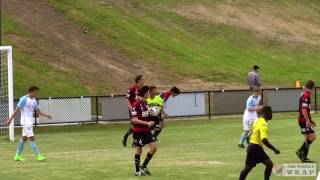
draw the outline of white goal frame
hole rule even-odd
[[[7,60],[7,67],[8,75],[7,73],[8,83],[8,110],[9,116],[13,114],[14,110],[14,105],[13,86],[13,59],[12,46],[0,46],[0,52],[5,52],[7,53],[6,58],[7,56],[6,62]],[[10,123],[9,128],[9,139],[10,141],[14,141],[14,120]]]

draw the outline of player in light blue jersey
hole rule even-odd
[[[253,90],[252,95],[248,98],[246,104],[246,108],[243,117],[243,132],[240,138],[240,141],[238,146],[241,148],[245,148],[244,144],[245,140],[249,141],[248,140],[250,136],[251,128],[253,121],[257,119],[258,117],[257,111],[258,112],[262,109],[261,102],[260,88],[256,88],[254,89]]]
[[[24,161],[26,160],[21,157],[21,155],[23,151],[25,142],[29,140],[30,146],[32,150],[35,154],[38,161],[44,161],[45,157],[41,155],[35,141],[33,130],[34,115],[36,111],[40,116],[48,117],[47,118],[51,119],[51,116],[44,113],[40,110],[37,102],[36,99],[37,94],[39,90],[39,88],[35,86],[31,86],[29,89],[28,94],[20,98],[19,102],[16,109],[9,119],[5,122],[9,125],[11,122],[20,111],[21,113],[22,138],[19,143],[14,160],[17,161]]]

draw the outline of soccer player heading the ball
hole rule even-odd
[[[173,98],[179,95],[180,93],[180,92],[179,88],[175,87],[172,87],[170,91],[165,91],[161,93],[160,92],[160,96],[163,100],[164,105],[171,96],[173,97]],[[167,118],[168,116],[166,112],[162,109],[160,117],[161,117],[160,120],[160,128],[155,129],[155,131],[154,136],[157,141],[158,134],[159,135],[164,127],[164,118]]]
[[[239,180],[245,180],[250,171],[256,166],[256,164],[262,163],[266,166],[264,174],[264,178],[265,180],[269,180],[271,175],[273,166],[273,162],[271,160],[265,152],[263,148],[263,144],[276,153],[274,154],[280,154],[280,151],[270,144],[268,140],[268,130],[269,130],[267,121],[271,120],[272,118],[272,108],[269,106],[264,106],[261,112],[260,118],[259,118],[254,121],[253,128],[253,132],[250,139],[250,144],[248,145],[245,166],[240,175]]]
[[[140,99],[136,100],[132,107],[131,116],[132,116],[133,132],[133,137],[136,149],[135,158],[135,166],[136,170],[135,174],[136,176],[140,176],[151,175],[150,171],[148,170],[147,166],[149,162],[157,151],[157,147],[155,142],[151,133],[151,128],[155,125],[154,121],[150,121],[149,114],[149,108],[147,104],[148,93],[149,89],[147,86],[143,86],[139,91],[139,95]],[[142,153],[142,147],[148,144],[150,148],[150,149],[145,160],[141,166],[140,164],[140,157]]]
[[[301,133],[304,137],[304,141],[302,145],[298,151],[296,153],[299,159],[303,162],[313,162],[308,159],[308,154],[310,145],[315,141],[316,137],[313,127],[317,124],[312,120],[310,112],[311,98],[311,93],[315,85],[314,81],[310,80],[306,83],[306,84],[303,92],[300,97],[299,104],[299,118],[298,118],[300,129],[301,127]]]
[[[39,88],[35,86],[31,86],[29,89],[28,94],[20,98],[16,109],[9,119],[5,122],[8,124],[12,123],[11,122],[20,111],[21,113],[22,138],[20,140],[14,159],[16,161],[24,161],[26,160],[21,157],[21,155],[23,151],[25,142],[29,139],[30,146],[34,153],[35,153],[37,161],[41,161],[45,160],[45,157],[41,155],[35,141],[33,130],[34,113],[35,111],[41,116],[47,117],[47,118],[51,119],[51,116],[44,113],[40,110],[37,102],[36,99],[37,94],[39,90]]]
[[[160,96],[164,101],[165,104],[167,101],[170,97],[170,96],[175,97],[179,95],[180,93],[180,92],[179,88],[175,87],[172,87],[170,91],[165,91],[161,93],[160,92]]]

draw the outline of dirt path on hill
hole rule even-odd
[[[18,23],[22,25],[32,32],[32,37],[41,43],[43,51],[34,53],[38,57],[47,57],[43,60],[48,62],[53,67],[58,68],[62,70],[70,72],[79,78],[80,82],[84,83],[94,93],[100,87],[107,87],[108,92],[117,93],[123,93],[131,82],[133,77],[138,74],[145,74],[147,77],[147,82],[152,80],[152,84],[158,85],[161,89],[165,89],[171,86],[176,85],[180,87],[184,90],[209,89],[220,87],[211,83],[205,83],[200,80],[195,80],[187,77],[183,77],[164,70],[157,72],[151,72],[146,64],[142,64],[136,60],[123,57],[120,53],[103,43],[99,41],[89,33],[83,33],[84,28],[74,24],[59,12],[54,9],[46,0],[11,0],[3,3],[5,7],[6,12],[15,19]],[[28,48],[28,42],[12,35],[12,39],[21,47]],[[138,71],[137,67],[144,67]]]

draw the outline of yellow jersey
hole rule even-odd
[[[147,99],[147,103],[149,107],[158,106],[158,107],[162,107],[164,104],[163,99],[158,95],[156,96],[152,99],[150,97]]]
[[[250,139],[250,143],[255,144],[262,146],[263,146],[263,144],[262,140],[269,137],[268,136],[269,130],[267,121],[263,118],[262,117],[257,119],[256,119],[253,124],[253,131]]]

